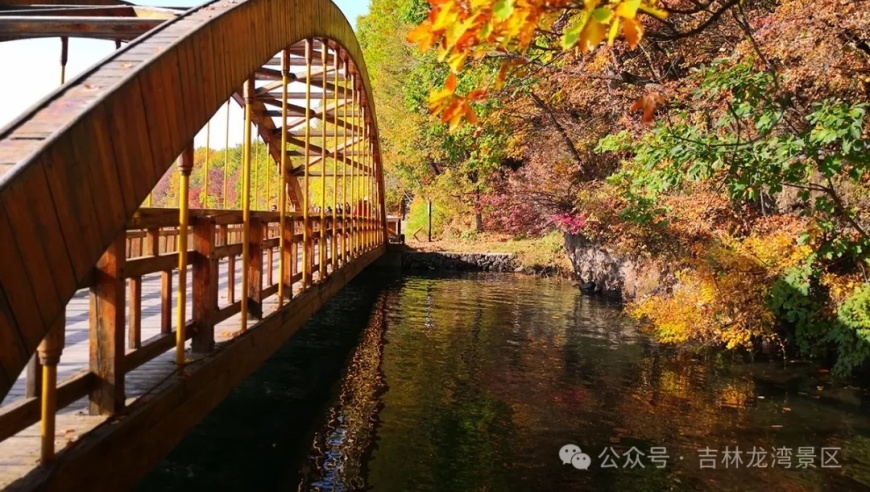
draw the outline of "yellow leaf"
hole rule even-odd
[[[444,30],[458,21],[458,13],[451,7],[453,7],[452,3],[441,9],[437,14],[433,23],[432,30],[437,31]]]
[[[618,33],[619,24],[620,22],[618,18],[613,20],[612,24],[610,26],[608,38],[608,45],[612,45]]]
[[[623,32],[628,43],[631,48],[636,48],[643,36],[643,28],[640,22],[635,19],[625,19],[623,22]]]
[[[625,19],[632,19],[636,17],[637,11],[640,6],[641,0],[623,0],[616,9],[616,15]]]
[[[450,50],[442,42],[436,51],[436,58],[439,63],[444,62],[444,61],[450,53]]]
[[[581,33],[579,46],[582,51],[590,51],[599,45],[602,40],[604,39],[605,35],[604,25],[594,19],[590,19]]]
[[[641,4],[639,7],[639,10],[660,19],[664,19],[668,17],[668,13],[661,9],[648,5]]]
[[[466,52],[461,52],[452,54],[449,58],[448,63],[453,73],[457,73],[461,71],[465,63],[466,59],[468,55]]]

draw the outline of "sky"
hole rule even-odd
[[[0,64],[3,68],[3,74],[0,78],[0,128],[4,127],[32,105],[56,89],[60,81],[60,41],[57,37],[31,40],[0,42]],[[111,53],[114,49],[114,42],[76,38],[69,40],[69,54],[65,78],[69,80]],[[368,12],[369,0],[333,0],[355,27],[357,17]],[[226,131],[226,107],[217,112],[212,121],[210,147],[223,147]],[[230,112],[230,146],[241,142],[242,109],[234,104]],[[133,0],[136,4],[151,5],[189,7],[201,4],[202,0]],[[196,139],[196,146],[205,145],[206,138],[204,130]]]

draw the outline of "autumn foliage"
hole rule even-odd
[[[461,72],[469,60],[476,62],[499,54],[510,53],[509,59],[502,62],[496,76],[488,84],[497,90],[501,89],[509,72],[516,71],[533,61],[528,56],[531,46],[539,37],[540,32],[548,30],[561,19],[569,19],[560,36],[559,46],[566,50],[576,47],[581,52],[593,51],[606,39],[608,45],[612,45],[621,30],[628,45],[633,48],[639,44],[644,31],[639,14],[646,14],[661,18],[667,17],[667,12],[657,7],[657,0],[585,0],[579,8],[577,2],[570,0],[506,0],[490,1],[430,0],[431,8],[427,19],[408,34],[408,40],[418,45],[421,53],[435,48],[438,61],[447,63],[452,71],[443,89],[432,91],[429,101],[429,109],[434,114],[440,114],[442,121],[454,128],[464,119],[473,124],[478,122],[471,104],[486,97],[490,87],[475,88],[463,96],[456,93],[456,73]]]
[[[432,199],[438,211],[437,235],[447,236],[482,230],[529,238],[556,230],[636,261],[665,266],[662,283],[648,296],[630,300],[628,312],[640,318],[663,341],[692,347],[732,349],[827,360],[839,374],[847,374],[870,361],[870,108],[870,15],[862,3],[833,0],[784,0],[777,2],[670,0],[373,0],[373,9],[400,13],[363,32],[365,50],[381,58],[372,65],[389,74],[374,83],[391,116],[381,127],[397,181],[408,197]],[[397,43],[401,46],[387,57],[380,52]]]

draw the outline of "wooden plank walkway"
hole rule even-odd
[[[68,305],[66,313],[65,348],[58,369],[58,382],[62,381],[89,366],[89,290],[80,290]],[[0,442],[0,490],[6,490],[9,485],[32,470],[39,463],[40,437],[40,424],[36,423],[11,438]],[[154,390],[175,373],[174,348],[127,374],[125,379],[126,399],[128,405],[143,395]],[[60,451],[84,434],[106,421],[106,416],[89,416],[87,398],[83,398],[58,412],[55,439],[56,449]],[[160,334],[161,312],[161,273],[142,276],[142,339],[146,340]],[[241,320],[239,313],[216,326],[215,337],[217,342],[230,338],[239,328]],[[23,399],[25,395],[25,377],[23,373],[1,404],[5,405]],[[235,295],[238,300],[242,291],[241,280],[242,263],[238,257],[235,262]],[[228,304],[227,274],[223,274],[219,287],[219,305]],[[263,316],[267,315],[277,310],[277,296],[273,295],[263,301]],[[186,319],[192,319],[192,293],[188,282],[186,309]],[[277,255],[273,265],[273,278],[279,279]],[[172,304],[174,321],[177,311],[177,296],[173,295]],[[227,259],[220,261],[220,272],[227,272]],[[173,272],[173,287],[178,285],[178,270]],[[293,286],[296,293],[302,288],[299,282]],[[267,263],[264,250],[264,268]],[[186,344],[189,351],[191,341]],[[298,260],[301,269],[301,255]]]

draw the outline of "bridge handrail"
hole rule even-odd
[[[128,281],[129,289],[121,289],[124,305],[130,309],[126,326],[128,338],[127,350],[121,355],[122,376],[164,354],[175,346],[176,334],[172,327],[172,276],[178,265],[177,241],[159,241],[178,236],[178,211],[174,209],[142,209],[128,224],[118,240],[124,243],[125,257],[120,272],[123,281]],[[199,236],[205,242],[188,241],[193,246],[188,250],[194,269],[190,281],[196,293],[197,283],[201,289],[212,288],[222,279],[202,279],[201,263],[228,260],[228,304],[207,312],[193,313],[193,319],[187,319],[187,340],[193,339],[206,321],[212,328],[241,311],[241,300],[234,300],[234,262],[241,253],[241,230],[235,226],[243,225],[242,214],[234,210],[191,210],[192,236]],[[280,218],[278,212],[251,212],[253,223],[261,223],[264,234],[259,235],[251,250],[266,253],[268,268],[261,266],[259,278],[251,279],[261,287],[260,301],[277,294],[279,284],[273,280],[273,256],[278,248],[277,228]],[[161,273],[164,280],[161,287],[161,333],[147,340],[141,341],[141,300],[131,295],[138,286],[140,294],[142,276]],[[26,397],[0,407],[0,442],[39,422],[41,399],[39,395]],[[86,367],[57,384],[57,411],[64,409],[95,391],[100,379]],[[334,231],[337,236],[353,234],[357,231],[373,230],[381,224],[377,218],[349,217],[346,225],[341,216],[326,216],[327,244]],[[288,237],[291,248],[297,251],[303,246],[303,213],[293,212],[287,215],[294,224],[294,234]],[[292,285],[300,280],[302,275],[294,265],[286,282]],[[320,234],[313,234],[309,258],[317,260],[313,250],[319,243]],[[99,273],[95,271],[86,287],[94,289],[100,282]],[[319,226],[320,218],[312,215],[310,222]],[[132,247],[147,238],[147,247]],[[333,252],[327,248],[326,261],[331,261]],[[319,264],[315,261],[311,271],[317,271]],[[264,272],[267,286],[262,288]],[[343,266],[347,258],[339,260]],[[214,345],[213,330],[210,335]]]

